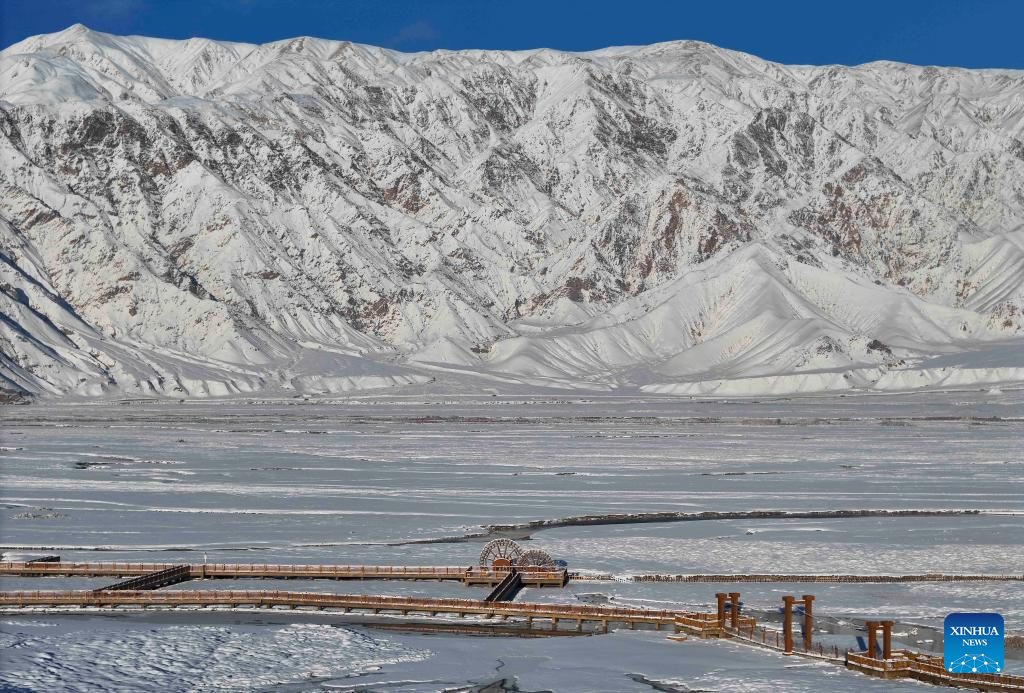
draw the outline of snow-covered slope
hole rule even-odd
[[[1024,379],[1024,71],[966,70],[877,63],[856,67],[787,67],[694,41],[608,49],[588,53],[467,51],[406,54],[344,42],[302,38],[262,45],[111,36],[79,26],[29,39],[0,52],[0,378],[7,388],[41,394],[202,396],[263,391],[335,392],[457,378],[564,387],[695,394],[964,385]],[[976,357],[988,344],[1000,355],[996,367]],[[927,365],[935,355],[947,359],[939,372]]]

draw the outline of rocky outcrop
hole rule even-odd
[[[582,53],[465,51],[408,55],[350,43],[306,38],[255,45],[110,36],[80,26],[13,45],[0,54],[0,372],[5,388],[27,393],[201,396],[276,390],[322,392],[425,382],[449,370],[555,387],[651,386],[648,391],[706,391],[694,381],[907,366],[928,355],[1021,336],[1024,318],[1024,72],[928,68],[880,62],[858,67],[787,67],[693,41]],[[835,374],[811,382],[844,384]]]

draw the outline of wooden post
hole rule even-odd
[[[725,623],[725,605],[728,595],[725,593],[720,592],[715,595],[717,602],[717,626],[724,629]]]
[[[866,623],[868,642],[868,657],[873,659],[877,658],[876,638],[878,623],[874,621],[868,621]]]
[[[784,605],[784,654],[791,655],[793,652],[793,608],[795,597],[787,595],[783,597]]]
[[[730,619],[732,628],[739,630],[739,602],[740,592],[729,592],[730,604]]]
[[[803,595],[804,607],[804,641],[803,645],[805,651],[810,651],[812,647],[813,609],[813,600],[816,598],[812,595]]]
[[[895,621],[889,620],[881,621],[883,644],[883,649],[882,658],[888,660],[892,658],[892,627]]]

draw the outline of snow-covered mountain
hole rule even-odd
[[[113,36],[79,26],[28,39],[0,52],[0,376],[7,388],[40,394],[205,396],[243,392],[334,392],[440,380],[687,394],[906,388],[1024,381],[1024,71],[921,67],[891,63],[822,67],[784,66],[694,41],[569,53],[551,50],[402,53],[347,42],[300,38],[263,45]]]

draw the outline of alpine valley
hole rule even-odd
[[[438,387],[724,396],[936,388],[993,388],[1024,383],[1024,71],[924,67],[892,63],[823,67],[787,66],[692,41],[571,53],[552,50],[404,53],[341,41],[299,38],[262,45],[113,36],[75,25],[59,33],[29,38],[0,52],[0,381],[8,398],[331,394],[378,388]]]

